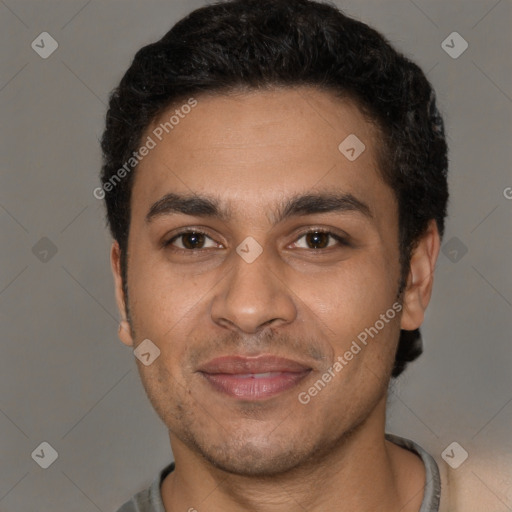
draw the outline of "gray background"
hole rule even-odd
[[[0,0],[0,105],[2,118],[0,137],[0,312],[1,332],[0,381],[0,508],[1,512],[66,511],[111,511],[151,481],[172,458],[167,431],[146,399],[131,351],[117,339],[117,314],[109,265],[110,238],[105,228],[103,205],[91,193],[99,182],[100,153],[99,144],[109,91],[117,84],[137,49],[161,37],[174,22],[204,1],[50,1]],[[436,89],[449,134],[451,201],[445,243],[436,273],[434,297],[423,329],[426,352],[391,389],[388,431],[414,439],[437,457],[451,441],[457,441],[469,452],[469,458],[458,470],[488,501],[490,511],[512,511],[512,491],[505,486],[500,461],[512,460],[511,426],[512,422],[511,334],[512,302],[511,269],[512,201],[504,196],[510,188],[512,85],[510,64],[512,7],[511,1],[339,1],[346,12],[376,27],[424,68]],[[45,60],[30,47],[33,40],[45,30],[57,40],[60,47]],[[450,57],[440,44],[453,31],[459,32],[470,46],[457,60]],[[58,452],[58,459],[47,469],[40,468],[30,455],[45,440]],[[49,238],[57,251],[53,256],[49,243],[42,238]]]

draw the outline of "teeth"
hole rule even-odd
[[[266,373],[246,374],[240,374],[236,375],[240,378],[244,378],[245,379],[249,378],[253,378],[257,379],[273,377],[274,376],[279,375],[280,372],[266,372]]]

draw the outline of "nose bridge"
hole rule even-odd
[[[248,249],[242,242],[239,247],[240,253],[233,253],[229,275],[228,279],[223,281],[222,287],[214,297],[211,310],[212,320],[218,324],[234,326],[243,331],[254,333],[270,322],[281,324],[291,322],[296,317],[295,305],[289,291],[279,275],[279,268],[269,251],[263,251],[253,260],[244,258],[253,248],[249,247],[248,252],[244,253],[243,249]]]

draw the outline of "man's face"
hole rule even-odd
[[[336,99],[327,93],[304,88],[225,96],[197,97],[198,105],[162,139],[139,164],[134,181],[128,252],[128,283],[132,333],[123,335],[123,341],[136,346],[147,338],[159,348],[161,354],[149,367],[137,362],[146,394],[170,431],[171,440],[225,469],[242,474],[270,474],[288,470],[327,451],[365,421],[376,421],[375,412],[384,402],[400,328],[400,315],[385,314],[396,302],[400,275],[397,204],[392,190],[382,181],[377,168],[377,141],[375,129],[352,102]],[[353,141],[343,154],[337,146],[352,134],[365,144],[365,150],[351,162]],[[195,203],[170,202],[152,206],[168,194],[196,199]],[[168,119],[179,105],[170,109],[149,128],[143,140],[162,122]],[[223,215],[216,215],[197,199],[209,199]],[[329,196],[331,200],[314,201],[312,197],[294,201],[303,196]],[[333,369],[338,356],[344,360],[343,369]],[[344,356],[352,348],[353,358]],[[179,237],[184,230],[193,233]]]

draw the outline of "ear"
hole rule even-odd
[[[401,329],[408,330],[414,330],[420,327],[424,320],[425,312],[430,300],[433,286],[434,271],[440,248],[440,238],[436,222],[433,218],[429,223],[427,229],[420,239],[411,256],[410,267],[409,273],[403,299],[403,313],[401,319]]]
[[[111,261],[111,267],[114,279],[116,300],[118,309],[122,319],[120,323],[118,336],[123,343],[128,346],[133,346],[134,344],[129,323],[127,320],[125,299],[123,291],[120,259],[121,251],[118,242],[114,241],[112,245],[110,257]]]

